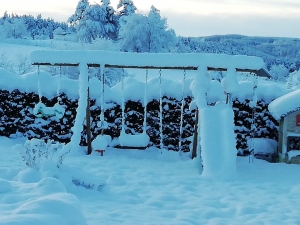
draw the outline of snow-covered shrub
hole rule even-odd
[[[286,81],[287,77],[289,73],[289,69],[287,68],[282,64],[276,65],[274,65],[276,64],[272,65],[269,72],[273,79],[275,80],[282,81]]]
[[[69,153],[68,152],[64,152],[62,151],[64,144],[50,140],[47,141],[33,138],[33,139],[25,141],[24,148],[17,147],[20,149],[20,153],[23,160],[26,164],[28,166],[37,170],[39,170],[43,162],[51,161],[55,163],[58,168],[62,165],[65,155]]]
[[[300,88],[300,70],[296,71],[295,71],[291,73],[290,73],[287,79],[287,84],[286,82],[287,88],[291,89],[295,89]]]

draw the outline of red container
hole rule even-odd
[[[300,115],[297,115],[296,118],[296,126],[300,126]]]

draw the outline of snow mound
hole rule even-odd
[[[79,207],[80,203],[75,195],[67,193],[63,184],[58,180],[54,178],[44,178],[38,182],[32,183],[24,183],[20,181],[11,181],[0,179],[0,206],[1,212],[0,217],[1,225],[25,225],[23,224],[38,225],[65,224],[83,225],[87,223]],[[28,170],[24,173],[20,172],[18,176],[22,181],[21,176],[27,176]],[[37,177],[31,173],[33,176]]]

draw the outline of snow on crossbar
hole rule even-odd
[[[259,57],[239,55],[214,54],[208,53],[135,53],[121,52],[99,51],[56,51],[38,50],[30,52],[30,58],[33,65],[48,65],[71,66],[77,66],[81,63],[85,63],[91,67],[98,67],[103,64],[107,67],[122,68],[160,69],[175,69],[196,70],[201,65],[206,65],[209,70],[217,70],[226,71],[229,67],[234,68],[238,71],[243,72],[254,72],[262,68],[264,64],[263,60]]]

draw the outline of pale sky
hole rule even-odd
[[[177,35],[194,37],[221,34],[237,34],[253,36],[290,37],[300,38],[300,0],[132,0],[140,12],[146,13],[153,4],[160,11],[162,16],[167,18],[169,27],[174,29]],[[40,12],[44,18],[50,17],[60,21],[66,21],[69,16],[74,13],[78,0],[0,0],[0,13],[9,12],[7,13],[29,14],[36,15]],[[111,0],[111,5],[115,10],[119,0]],[[90,0],[90,3],[100,3],[100,0]]]

